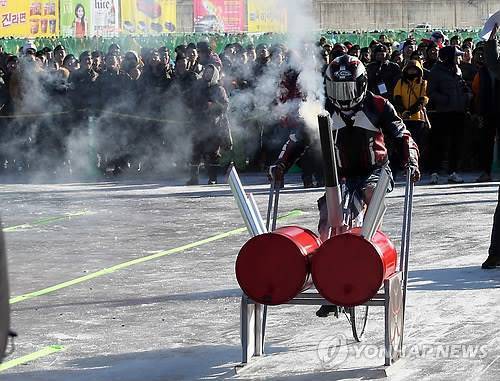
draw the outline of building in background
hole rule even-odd
[[[489,16],[500,9],[500,0],[361,0],[344,1],[340,0],[312,0],[313,13],[319,28],[333,30],[372,30],[401,29],[410,30],[419,25],[428,24],[437,29],[476,29],[482,27]]]

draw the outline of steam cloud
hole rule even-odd
[[[46,168],[51,168],[47,176],[54,178],[53,168],[62,163],[70,164],[74,174],[87,177],[89,168],[95,167],[96,149],[106,147],[112,151],[123,149],[126,143],[134,155],[134,170],[164,172],[168,169],[180,169],[185,173],[185,165],[191,156],[191,139],[188,127],[191,116],[189,111],[180,99],[169,92],[161,98],[154,94],[149,95],[147,91],[139,97],[135,94],[123,97],[95,114],[91,111],[89,119],[86,114],[72,113],[72,107],[63,91],[58,95],[58,83],[56,78],[46,73],[26,70],[20,95],[16,100],[16,111],[21,114],[40,113],[46,116],[8,121],[2,121],[4,131],[8,129],[9,135],[0,148],[1,159],[4,164],[8,158],[10,167],[21,166],[25,163],[13,163],[23,155],[36,169],[33,181],[45,181]],[[310,2],[305,0],[289,1],[282,0],[278,7],[287,9],[290,28],[285,45],[295,53],[281,68],[271,64],[250,88],[233,91],[230,97],[229,117],[235,142],[243,147],[247,157],[259,152],[261,142],[259,134],[263,126],[277,125],[283,117],[298,111],[313,137],[317,135],[317,115],[322,110],[325,98],[320,59],[317,53],[315,25],[311,12]],[[283,103],[276,102],[281,90],[280,84],[287,69],[293,69],[299,72],[298,83],[306,99]],[[287,130],[277,136],[264,137],[264,143],[272,146],[278,153],[288,134]],[[57,168],[56,181],[63,180],[70,170],[64,166]],[[232,75],[249,78],[248,67],[242,67]],[[132,114],[146,119],[119,117],[120,113]],[[50,141],[60,142],[66,148],[62,151],[56,146],[51,146]],[[266,160],[271,163],[277,157],[271,157]],[[65,153],[64,159],[59,156],[60,151]],[[26,141],[27,137],[38,141]]]

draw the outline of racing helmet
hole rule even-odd
[[[351,110],[361,103],[366,98],[368,83],[367,73],[364,65],[358,58],[345,54],[335,59],[329,66],[326,71],[325,79],[327,96],[336,108],[344,111]]]

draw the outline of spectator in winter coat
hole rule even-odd
[[[472,62],[472,50],[471,48],[467,48],[464,50],[464,54],[462,62],[460,65],[460,68],[462,72],[462,76],[463,78],[471,88],[472,82],[477,72],[477,68],[476,67]]]
[[[473,89],[475,97],[475,106],[477,111],[481,116],[483,121],[483,125],[481,141],[482,145],[480,161],[482,173],[477,180],[479,182],[491,181],[491,173],[492,167],[495,136],[499,136],[500,127],[499,123],[500,119],[500,63],[498,59],[498,48],[495,40],[489,40],[485,47],[479,47],[474,50],[473,59],[478,72],[473,81]]]
[[[217,183],[217,170],[219,166],[219,160],[221,156],[221,149],[232,149],[232,141],[227,117],[226,113],[229,105],[229,101],[226,91],[219,83],[220,75],[218,70],[214,65],[208,64],[205,69],[202,78],[199,83],[199,90],[196,96],[196,103],[195,118],[198,122],[193,125],[192,137],[193,141],[193,151],[190,165],[191,169],[190,173],[191,177],[186,185],[195,185],[199,183],[199,167],[203,160],[209,176],[208,184],[213,185]]]
[[[389,61],[387,46],[383,45],[377,45],[374,49],[374,55],[375,61],[367,66],[368,82],[368,90],[377,95],[382,96],[387,99],[392,99],[393,90],[401,75],[401,71],[398,65]]]
[[[360,50],[360,54],[359,58],[362,63],[366,66],[370,63],[371,59],[371,52],[369,48],[367,47],[365,47]]]
[[[401,79],[397,83],[393,93],[393,103],[400,116],[411,133],[419,148],[420,156],[425,158],[427,142],[425,140],[428,131],[425,130],[426,114],[425,107],[430,99],[427,96],[427,82],[423,78],[423,69],[421,63],[416,60],[412,60],[407,63],[403,70]]]
[[[400,50],[395,50],[392,54],[390,60],[392,62],[398,65],[398,67],[402,68],[403,64],[403,58],[402,54]]]
[[[433,171],[431,178],[431,184],[438,184],[438,174],[445,150],[442,144],[449,143],[448,161],[449,165],[448,172],[448,183],[462,183],[463,179],[457,174],[459,154],[464,128],[465,114],[472,98],[472,92],[463,78],[459,66],[463,52],[454,46],[443,47],[439,52],[440,61],[434,65],[429,75],[428,88],[429,97],[435,108],[435,114],[431,138],[432,152],[434,156],[430,166]]]
[[[459,49],[462,43],[461,42],[460,36],[456,35],[450,39],[450,46],[457,46]]]
[[[434,65],[438,62],[439,54],[439,49],[438,45],[433,42],[430,42],[427,48],[426,53],[426,57],[427,57],[424,64],[424,69],[428,70],[430,71]]]
[[[497,41],[496,41],[498,25],[495,25],[486,44],[485,56],[486,60],[486,65],[489,75],[489,81],[483,82],[484,95],[486,96],[485,101],[489,101],[489,104],[492,117],[491,121],[493,125],[488,128],[494,131],[498,128],[500,101],[500,64]],[[495,210],[493,226],[491,236],[491,241],[488,253],[488,257],[482,265],[482,269],[493,269],[500,265],[500,187],[499,190],[499,199]],[[494,137],[494,132],[491,133]]]
[[[97,106],[93,91],[98,74],[92,69],[92,60],[89,50],[80,54],[80,68],[77,70],[72,72],[69,78],[69,81],[72,85],[72,100],[74,104],[74,107],[87,108],[93,106]]]
[[[417,49],[416,41],[412,38],[409,38],[404,42],[402,51],[403,55],[403,60],[404,66],[410,59],[411,61],[411,56]]]

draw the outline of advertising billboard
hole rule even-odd
[[[119,0],[60,0],[61,18],[61,33],[65,36],[71,36],[79,38],[86,36],[113,36],[119,33]]]
[[[287,31],[287,9],[279,4],[283,0],[248,0],[248,32],[279,32],[283,33]]]
[[[240,32],[246,30],[245,21],[245,6],[243,0],[193,0],[194,22],[194,32]]]
[[[129,34],[156,34],[176,32],[176,10],[177,4],[176,0],[132,0],[124,1],[122,0],[121,5],[122,32]]]
[[[91,0],[61,0],[61,31],[62,35],[67,36],[77,37],[79,38],[90,35],[91,5]]]
[[[59,0],[0,0],[0,37],[44,37],[59,35]]]

